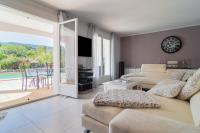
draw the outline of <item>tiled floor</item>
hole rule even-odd
[[[83,133],[83,129],[81,125],[81,111],[82,103],[87,102],[88,99],[79,99],[67,98],[63,96],[59,96],[25,105],[8,110],[7,111],[7,115],[4,120],[0,120],[0,133]]]

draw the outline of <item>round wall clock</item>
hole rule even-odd
[[[162,41],[161,46],[162,50],[167,53],[174,53],[180,50],[182,46],[182,42],[181,41],[178,37],[174,36],[170,36],[166,38]]]

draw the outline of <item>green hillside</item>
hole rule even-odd
[[[39,66],[43,66],[47,63],[52,63],[52,48],[40,45],[29,45],[12,43],[8,44],[9,43],[0,43],[0,68],[1,70],[12,69],[29,68],[33,63],[38,65]]]

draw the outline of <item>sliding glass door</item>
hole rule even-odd
[[[78,50],[77,39],[78,25],[78,21],[77,19],[74,19],[70,20],[60,23],[59,28],[59,35],[60,53],[60,94],[77,98],[78,96],[78,79],[77,68],[78,64],[77,60],[78,56],[77,54]]]

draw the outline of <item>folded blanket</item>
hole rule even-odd
[[[94,98],[94,99],[93,103],[97,106],[111,106],[125,108],[159,108],[160,106],[159,102],[150,95],[152,94],[149,94],[143,91],[139,90],[117,90],[113,89],[115,90],[110,90],[102,92],[99,92]]]

